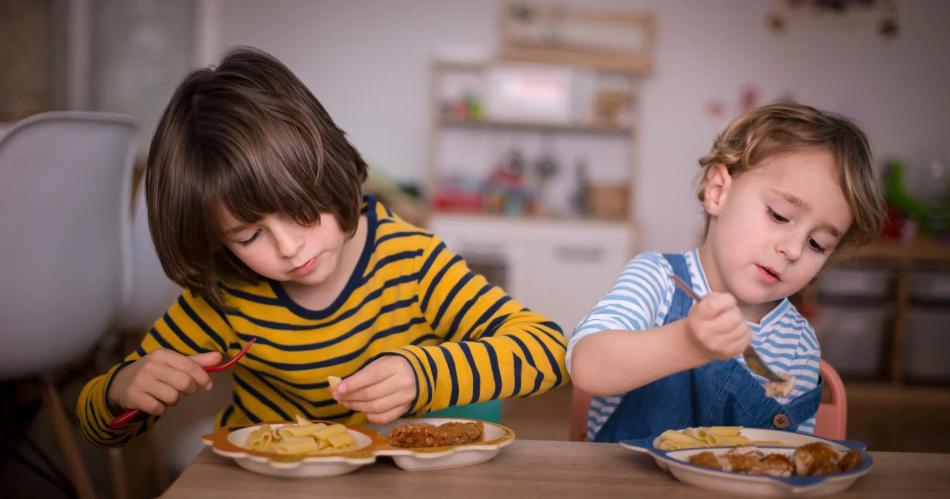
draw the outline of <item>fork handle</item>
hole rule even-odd
[[[109,422],[109,427],[113,429],[117,429],[124,426],[137,417],[143,413],[137,409],[129,409],[124,411],[114,418]]]

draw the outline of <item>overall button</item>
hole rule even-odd
[[[773,418],[773,424],[775,428],[783,430],[787,428],[789,424],[788,416],[782,413],[777,413]]]

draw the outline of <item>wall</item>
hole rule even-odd
[[[574,0],[559,3],[616,9],[651,10],[657,14],[658,36],[655,73],[643,84],[638,182],[635,206],[641,226],[640,247],[666,251],[695,246],[703,220],[692,192],[697,158],[707,150],[715,134],[739,111],[739,93],[746,84],[758,86],[762,102],[786,95],[851,116],[866,129],[879,159],[897,155],[916,162],[947,152],[950,130],[950,71],[945,52],[950,45],[950,33],[945,24],[950,17],[950,3],[939,0],[898,1],[901,34],[894,40],[883,40],[877,33],[876,16],[793,16],[784,35],[773,35],[763,22],[770,9],[781,8],[786,2],[750,0],[591,1]],[[251,0],[204,0],[213,3],[218,13],[211,22],[221,48],[236,44],[251,44],[275,54],[300,74],[371,163],[398,179],[421,182],[427,166],[429,63],[434,54],[448,47],[467,47],[490,54],[497,48],[499,0],[364,0],[356,2],[293,0],[262,2]],[[721,99],[725,116],[716,120],[706,112],[711,99]]]

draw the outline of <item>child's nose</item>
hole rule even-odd
[[[273,232],[278,252],[282,257],[287,258],[295,256],[303,245],[303,238],[300,233],[285,225],[274,229]]]
[[[791,261],[797,261],[801,255],[803,249],[803,245],[797,238],[787,237],[779,240],[777,244],[777,251],[785,256],[785,258]]]

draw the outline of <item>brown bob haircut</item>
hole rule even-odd
[[[835,159],[837,179],[853,215],[853,222],[837,246],[836,250],[867,243],[879,235],[885,219],[885,201],[871,163],[871,153],[867,137],[857,125],[845,117],[793,102],[779,102],[754,109],[736,118],[716,139],[709,153],[699,160],[701,171],[698,193],[699,200],[704,201],[704,188],[708,171],[717,164],[722,164],[733,177],[758,167],[766,159],[775,155],[798,150],[827,149]],[[707,214],[706,227],[708,231],[709,218]]]
[[[223,231],[217,216],[222,206],[243,223],[255,223],[268,214],[281,213],[302,224],[319,223],[321,213],[332,214],[349,237],[355,232],[362,205],[362,186],[367,174],[367,165],[317,99],[285,65],[262,51],[244,47],[229,51],[218,66],[190,72],[179,85],[162,116],[152,141],[146,172],[146,191],[150,231],[163,269],[173,281],[206,299],[212,305],[227,309],[217,283],[238,280],[255,283],[261,277],[244,265],[223,245]]]

